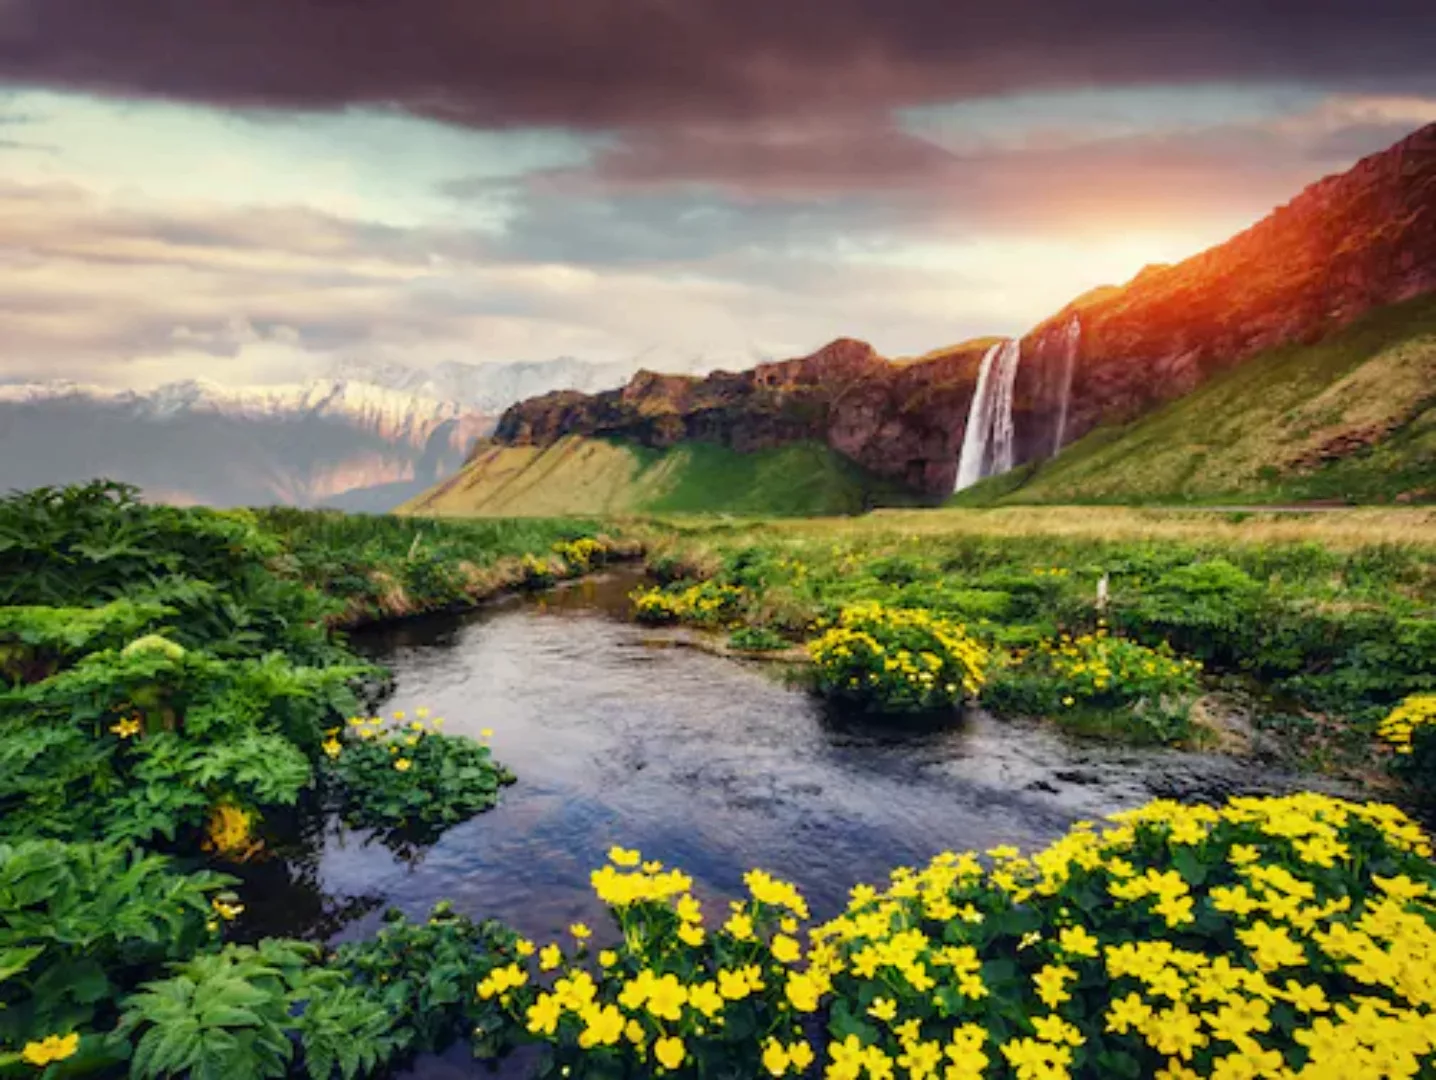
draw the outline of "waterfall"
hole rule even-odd
[[[1074,314],[1068,323],[1065,331],[1064,350],[1064,371],[1053,448],[1053,456],[1060,452],[1064,443],[1068,418],[1071,394],[1081,333],[1080,318]]]
[[[1009,339],[990,348],[983,357],[973,397],[970,405],[954,491],[960,491],[986,477],[1011,470],[1015,454],[1014,441],[1015,430],[1012,412],[1013,394],[1020,356],[1020,340]]]

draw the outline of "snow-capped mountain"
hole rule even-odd
[[[332,505],[355,510],[388,510],[459,468],[476,438],[488,435],[501,412],[520,400],[563,388],[593,392],[622,386],[640,366],[672,373],[703,373],[717,366],[740,368],[754,363],[754,357],[684,357],[647,353],[625,361],[593,362],[567,357],[547,361],[474,364],[453,361],[422,369],[399,363],[350,360],[335,363],[325,378],[285,385],[230,387],[202,380],[185,380],[142,392],[68,382],[0,384],[0,491],[106,477],[138,484],[152,500],[220,505]]]
[[[764,354],[681,355],[651,350],[625,360],[596,362],[566,356],[548,360],[481,363],[445,361],[426,369],[393,362],[346,359],[337,362],[328,370],[331,378],[353,380],[446,401],[454,401],[486,413],[497,415],[514,403],[557,390],[575,390],[591,393],[622,387],[640,367],[669,374],[705,374],[719,367],[739,370],[771,358]]]
[[[474,440],[492,430],[493,416],[462,404],[345,379],[324,379],[302,384],[233,388],[197,380],[169,384],[145,393],[63,382],[0,385],[0,489],[24,488],[103,476],[139,484],[153,500],[224,505],[284,503],[300,505],[332,504],[357,509],[387,509],[460,466]]]

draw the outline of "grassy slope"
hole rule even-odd
[[[1271,349],[1165,407],[1123,428],[1099,428],[1041,467],[985,482],[961,496],[961,504],[1168,501],[1221,502],[1276,502],[1307,499],[1349,499],[1360,502],[1386,501],[1400,494],[1436,488],[1436,295],[1375,311],[1319,344]],[[1378,444],[1313,471],[1293,468],[1292,460],[1337,436],[1379,423],[1393,423],[1396,429]]]
[[[399,512],[440,516],[541,516],[561,514],[693,513],[794,514],[814,515],[859,512],[872,502],[892,503],[902,498],[896,489],[872,477],[820,444],[804,443],[745,455],[711,443],[690,443],[662,452],[615,441],[568,437],[549,447],[493,447],[482,453],[455,476],[401,507]]]

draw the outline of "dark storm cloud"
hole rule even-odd
[[[0,80],[247,107],[320,108],[385,105],[474,126],[547,125],[605,129],[675,120],[830,115],[1034,89],[1207,81],[1299,80],[1339,88],[1392,87],[1431,80],[1436,8],[1429,0],[1208,0],[1193,4],[1138,0],[1011,0],[1001,4],[938,0],[202,0],[4,0],[0,5]]]

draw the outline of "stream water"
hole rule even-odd
[[[766,665],[734,661],[694,648],[690,632],[643,628],[624,619],[636,574],[617,573],[460,616],[427,617],[355,635],[354,646],[394,670],[398,686],[385,711],[426,706],[447,720],[446,731],[473,734],[490,727],[495,755],[519,776],[496,809],[451,829],[426,851],[399,854],[331,822],[315,828],[293,858],[265,863],[248,889],[257,931],[341,939],[373,932],[384,906],[421,918],[441,898],[474,917],[496,917],[543,941],[584,919],[603,937],[608,922],[589,889],[588,876],[614,844],[632,847],[694,875],[697,894],[713,901],[741,894],[743,871],[757,865],[799,884],[819,919],[835,911],[855,882],[882,880],[890,869],[951,850],[1041,846],[1080,818],[1092,818],[1160,796],[1194,798],[1289,790],[1304,784],[1226,757],[1078,742],[1046,726],[1000,721],[979,712],[942,725],[877,723],[836,716]],[[422,1062],[414,1076],[437,1077],[466,1067],[452,1054],[445,1062]]]

